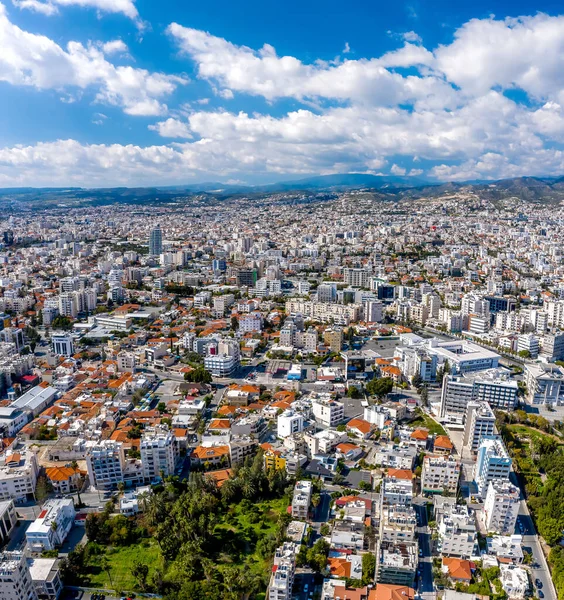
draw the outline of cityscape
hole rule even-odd
[[[182,3],[170,0],[0,0],[0,600],[564,600],[564,14],[553,2],[406,0],[402,3],[311,1]]]

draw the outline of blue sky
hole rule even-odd
[[[210,1],[202,3],[141,0],[0,0],[0,186],[82,185],[87,186],[176,184],[210,180],[257,183],[335,172],[361,172],[442,180],[494,179],[522,175],[564,176],[564,16],[561,2],[479,2],[458,4],[444,1],[382,2],[351,1],[267,2]]]

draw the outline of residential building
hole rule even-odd
[[[309,514],[309,510],[312,494],[312,485],[311,481],[304,480],[296,482],[291,507],[293,519],[307,520]]]
[[[526,399],[528,403],[535,405],[543,404],[560,406],[564,406],[564,368],[560,366],[545,364],[526,364],[524,372],[524,380],[527,390]]]
[[[501,439],[495,435],[488,438],[483,438],[478,448],[476,462],[474,468],[474,480],[477,485],[480,496],[485,499],[490,482],[495,479],[508,480],[511,467],[512,461]]]
[[[476,452],[479,446],[482,437],[486,437],[494,435],[495,427],[495,415],[488,402],[475,402],[473,401],[468,403],[467,408],[463,441],[463,445],[469,448],[472,453]]]
[[[36,592],[40,600],[57,600],[63,589],[63,583],[60,575],[58,558],[28,558],[27,563],[30,575]]]
[[[413,506],[405,505],[401,505],[387,504],[382,507],[380,515],[380,525],[379,534],[381,540],[392,541],[413,541],[416,539],[417,517]]]
[[[478,553],[477,532],[474,514],[470,512],[467,506],[455,504],[446,507],[440,514],[437,521],[438,540],[437,551],[446,556],[456,556],[462,558],[470,558]]]
[[[146,482],[150,482],[162,477],[166,477],[174,474],[179,452],[175,437],[170,431],[164,429],[153,432],[144,433],[140,443],[140,452],[144,478]]]
[[[38,473],[38,466],[36,456],[34,453],[28,450],[18,450],[10,453],[0,458],[0,500],[7,500],[12,499],[16,501],[30,499],[35,490]]]
[[[421,480],[422,491],[425,493],[447,493],[456,494],[458,489],[458,485],[461,469],[461,463],[451,456],[424,456]]]
[[[274,565],[268,589],[268,600],[291,600],[295,573],[296,556],[299,549],[299,544],[292,542],[285,542],[283,545],[276,549],[274,557]]]
[[[110,440],[105,440],[90,445],[86,455],[86,459],[88,475],[91,487],[97,490],[108,490],[115,489],[119,483],[124,481],[124,473],[125,461],[122,443]]]
[[[299,432],[303,431],[304,425],[304,419],[302,414],[292,410],[293,409],[287,409],[277,417],[277,436],[282,439]]]
[[[4,501],[0,501],[0,547],[6,544],[10,535],[17,523],[17,516],[13,500],[8,500]]]
[[[530,588],[528,572],[525,568],[512,565],[500,565],[500,579],[503,590],[509,599],[520,599],[524,598],[529,594]]]
[[[25,555],[21,552],[4,552],[0,554],[0,591],[2,600],[39,600],[38,595],[34,586]]]
[[[332,399],[320,398],[315,398],[312,402],[312,411],[316,421],[321,424],[327,427],[337,427],[344,419],[344,403]]]
[[[43,505],[40,513],[33,523],[31,523],[26,531],[26,542],[29,549],[33,552],[40,552],[52,550],[63,544],[74,523],[75,515],[74,503],[72,498],[62,498],[60,499],[50,499]]]
[[[413,586],[418,563],[418,546],[417,542],[400,542],[379,540],[376,557],[376,580],[378,584],[382,583],[386,584],[403,585],[411,587]]]
[[[149,240],[149,255],[154,256],[160,256],[162,253],[162,232],[159,224],[151,230]]]
[[[520,490],[509,481],[501,479],[493,479],[489,484],[484,504],[484,519],[487,532],[494,532],[503,535],[510,535],[514,533],[520,505]]]

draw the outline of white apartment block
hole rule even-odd
[[[291,600],[294,581],[296,557],[299,550],[299,545],[292,542],[285,542],[283,545],[276,549],[274,557],[274,568],[271,577],[268,590],[268,600]]]
[[[485,499],[490,482],[496,479],[507,481],[509,478],[512,462],[502,441],[499,437],[492,437],[488,438],[483,438],[478,448],[477,457],[474,469],[474,480],[477,485],[479,493]]]
[[[277,436],[283,439],[291,435],[303,431],[304,423],[303,415],[290,409],[287,409],[277,417]]]
[[[384,477],[381,488],[381,505],[411,505],[414,496],[413,489],[413,481],[410,479],[402,479],[390,477]]]
[[[459,461],[450,456],[427,456],[424,458],[421,478],[421,485],[424,493],[449,493],[456,494],[461,470],[461,465]]]
[[[312,401],[312,411],[316,421],[317,422],[327,427],[337,427],[344,419],[344,404],[338,401],[330,399],[317,398]]]
[[[488,402],[469,402],[467,408],[463,441],[464,446],[468,447],[471,452],[475,453],[479,446],[482,437],[494,435],[495,425],[495,415]]]
[[[561,406],[564,405],[564,368],[554,365],[526,364],[524,374],[524,381],[527,388],[527,402],[534,405],[544,404]]]
[[[98,443],[93,443],[89,448],[86,455],[87,471],[91,487],[97,490],[110,490],[116,488],[118,483],[124,481],[124,471],[125,461],[123,448],[121,443],[109,440],[104,440]]]
[[[328,302],[326,303],[321,301],[317,302],[298,300],[290,300],[286,302],[285,308],[286,314],[294,314],[301,313],[304,317],[308,317],[314,320],[324,322],[332,322],[336,325],[348,325],[349,323],[358,321],[362,307],[358,304],[340,304]]]
[[[508,481],[497,479],[490,481],[484,504],[484,515],[486,528],[488,532],[494,532],[503,535],[512,535],[514,532],[520,505],[520,493],[519,489]]]
[[[33,494],[35,490],[38,472],[38,466],[35,454],[29,451],[13,452],[0,460],[0,500],[24,500],[29,496]]]
[[[35,588],[32,579],[25,556],[22,552],[5,552],[0,555],[0,598],[3,600],[38,600],[38,596]]]
[[[141,461],[143,469],[143,474],[145,481],[150,482],[160,477],[173,475],[178,457],[178,448],[175,437],[171,432],[164,430],[153,433],[148,433],[143,435],[140,444]]]
[[[297,481],[295,487],[291,507],[293,519],[307,520],[312,494],[312,482],[307,480]]]
[[[132,352],[122,351],[117,354],[117,363],[118,371],[123,372],[135,372],[136,365],[137,363],[135,354]]]
[[[208,346],[208,352],[204,359],[204,367],[213,375],[217,377],[227,377],[233,374],[240,366],[240,356],[239,343],[235,340],[220,340],[216,347]]]
[[[39,553],[45,551],[53,550],[58,546],[62,545],[73,525],[76,514],[72,497],[63,499],[52,499],[47,501],[43,506],[40,513],[33,523],[31,523],[26,532],[26,542],[30,551]]]
[[[438,537],[437,551],[447,556],[454,556],[462,558],[469,558],[477,554],[478,550],[477,539],[477,533],[474,514],[470,512],[466,505],[452,505],[439,515],[439,519],[437,523]]]
[[[253,312],[242,316],[239,320],[239,332],[243,334],[246,333],[253,333],[262,331],[263,319],[261,313],[257,312]]]

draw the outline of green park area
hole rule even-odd
[[[430,434],[435,435],[446,435],[445,429],[437,422],[428,415],[424,413],[419,409],[417,409],[417,417],[413,420],[409,422],[409,426],[416,428],[423,428],[428,429]]]

